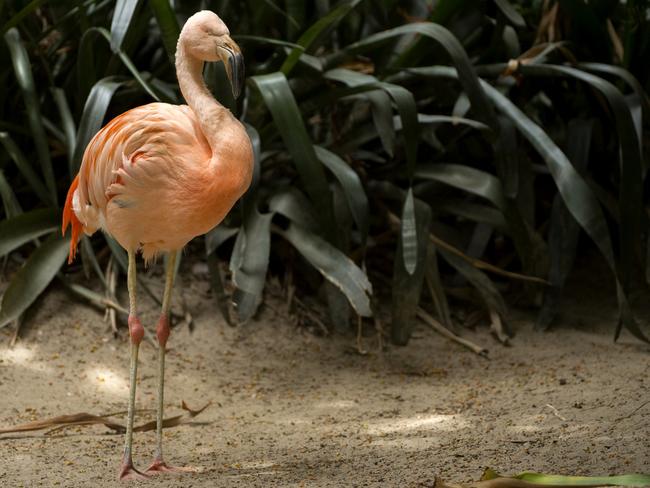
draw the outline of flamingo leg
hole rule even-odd
[[[136,255],[134,250],[128,250],[128,287],[130,304],[130,308],[128,321],[130,338],[130,388],[124,453],[119,475],[119,480],[132,479],[139,479],[146,478],[146,475],[134,468],[132,460],[132,444],[135,403],[137,380],[137,370],[139,346],[142,340],[144,334],[144,330],[137,316],[136,305],[136,266],[135,259]]]
[[[177,251],[173,251],[168,254],[166,273],[166,280],[162,303],[162,308],[156,332],[159,345],[159,355],[157,422],[156,437],[157,446],[154,460],[147,470],[147,473],[170,472],[190,472],[194,469],[180,467],[168,466],[163,459],[162,443],[164,402],[164,383],[165,363],[166,345],[170,332],[169,320],[171,304],[171,298],[173,286],[177,255]]]

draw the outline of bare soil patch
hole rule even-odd
[[[417,330],[410,346],[362,356],[351,352],[354,338],[319,338],[291,326],[286,317],[267,306],[258,320],[238,330],[224,324],[212,300],[208,298],[208,282],[184,275],[178,286],[194,314],[195,329],[175,328],[170,339],[166,399],[168,416],[176,412],[182,399],[195,408],[210,400],[214,403],[195,423],[166,431],[166,454],[170,463],[199,467],[199,474],[157,478],[147,483],[172,487],[294,486],[431,486],[436,475],[450,481],[476,480],[487,465],[507,474],[525,470],[584,475],[650,472],[650,358],[647,348],[625,335],[617,345],[611,341],[615,312],[612,299],[596,295],[568,304],[557,330],[543,335],[532,330],[531,316],[518,312],[512,322],[517,331],[512,347],[502,347],[483,329],[465,335],[490,348],[490,360],[482,359],[424,328]],[[80,412],[103,413],[125,409],[128,391],[128,346],[125,333],[113,340],[101,313],[80,303],[62,291],[50,291],[26,325],[21,341],[9,348],[10,330],[0,332],[0,426],[6,426],[56,415]],[[0,486],[119,486],[116,477],[124,439],[101,426],[69,429],[47,436],[40,432],[0,437]],[[141,350],[138,408],[155,408],[156,350],[148,343]],[[145,468],[153,456],[154,433],[136,434],[134,444],[136,465]],[[152,302],[142,299],[143,324],[154,328],[158,310]],[[373,351],[373,338],[366,338],[366,346]],[[151,418],[141,415],[135,423]]]

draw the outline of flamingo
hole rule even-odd
[[[201,11],[188,18],[179,36],[176,52],[176,72],[181,92],[188,105],[153,103],[131,109],[113,119],[96,134],[86,148],[79,172],[70,186],[64,208],[62,228],[64,234],[70,224],[72,235],[68,263],[73,261],[81,231],[90,236],[99,228],[111,235],[128,253],[128,271],[130,358],[130,387],[124,452],[119,472],[119,480],[145,478],[154,473],[190,470],[167,465],[163,457],[162,445],[165,351],[170,332],[169,315],[176,257],[179,251],[193,238],[205,233],[218,224],[250,185],[253,168],[253,152],[250,140],[242,124],[209,93],[202,76],[204,62],[223,61],[235,98],[239,95],[244,79],[244,66],[240,49],[230,36],[228,28],[216,14],[210,11]],[[168,253],[162,308],[156,331],[159,348],[156,450],[153,462],[144,473],[133,467],[132,442],[139,345],[145,332],[137,315],[136,282],[136,255],[138,251],[147,263],[160,253]]]

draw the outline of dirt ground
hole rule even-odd
[[[208,293],[208,283],[185,272],[178,287],[194,315],[195,329],[175,328],[170,339],[166,396],[167,416],[178,413],[181,399],[193,407],[213,403],[193,424],[170,429],[164,435],[168,462],[198,468],[196,475],[160,476],[146,483],[167,487],[319,486],[431,486],[435,476],[458,482],[478,479],[486,466],[508,474],[526,470],[583,475],[650,472],[650,356],[647,348],[625,334],[617,345],[611,342],[615,312],[612,300],[596,296],[586,301],[569,303],[557,329],[548,334],[533,333],[530,317],[518,311],[511,322],[518,332],[510,347],[502,347],[482,328],[465,336],[490,348],[490,360],[481,358],[424,328],[417,330],[408,348],[389,347],[379,355],[371,336],[364,341],[371,354],[361,356],[353,352],[354,338],[318,337],[291,326],[279,307],[265,307],[259,319],[238,330],[225,325]],[[49,291],[25,325],[17,345],[9,347],[12,330],[0,331],[0,427],[73,412],[103,413],[125,409],[128,390],[128,346],[124,329],[120,338],[113,339],[100,313],[61,291]],[[0,486],[118,487],[116,477],[124,439],[102,426],[68,429],[48,436],[38,433],[0,436]],[[141,351],[137,408],[155,408],[156,350],[146,342]],[[154,433],[135,434],[134,453],[136,466],[146,468],[153,455]],[[143,324],[153,329],[157,313],[152,301],[141,300]],[[136,418],[138,424],[151,415]]]

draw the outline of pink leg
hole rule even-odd
[[[128,254],[129,261],[128,270],[128,279],[127,283],[128,287],[130,303],[130,311],[128,321],[130,340],[130,386],[128,410],[124,452],[119,474],[119,480],[138,479],[146,479],[147,476],[134,468],[132,460],[132,445],[136,390],[137,382],[137,368],[139,347],[144,335],[144,329],[140,321],[137,317],[136,308],[136,274],[135,251],[129,249]]]
[[[138,318],[134,315],[130,315],[128,320],[131,348],[130,383],[130,391],[124,454],[120,468],[119,475],[119,480],[142,479],[147,479],[146,475],[135,468],[132,461],[132,441],[134,414],[137,373],[138,349],[144,335],[144,330]]]
[[[157,445],[155,457],[152,463],[146,472],[150,474],[165,472],[191,472],[196,471],[191,468],[168,466],[163,459],[162,448],[163,413],[164,407],[164,383],[165,361],[166,345],[170,334],[169,313],[171,301],[171,294],[175,269],[176,252],[171,252],[167,264],[166,283],[163,298],[162,312],[158,323],[156,332],[159,345],[159,370],[157,422],[157,432],[156,430]]]

